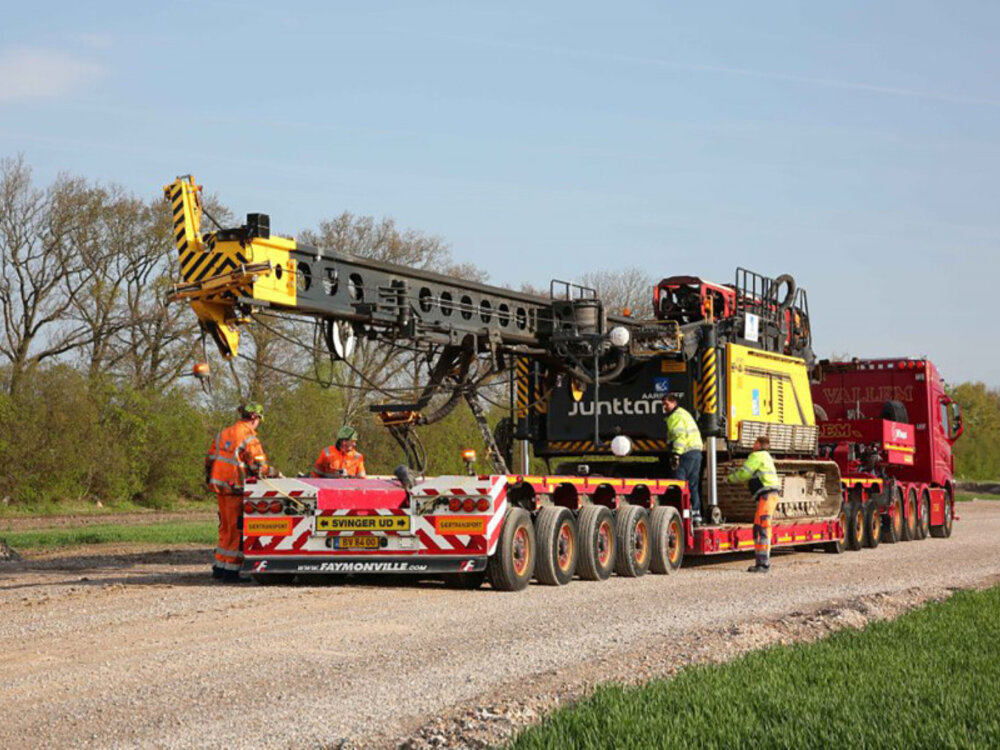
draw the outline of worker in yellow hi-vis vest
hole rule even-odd
[[[749,488],[757,502],[753,531],[755,554],[755,565],[749,568],[748,572],[759,573],[766,573],[770,571],[771,517],[779,500],[782,483],[772,458],[768,451],[770,443],[768,436],[762,436],[757,438],[753,446],[753,451],[748,457],[743,467],[731,473],[727,478],[730,483],[749,482]]]
[[[666,418],[667,436],[672,454],[671,478],[687,481],[689,487],[692,519],[693,525],[700,525],[702,521],[700,498],[700,477],[702,462],[703,443],[698,426],[691,414],[678,404],[682,394],[672,392],[663,397],[662,404]]]

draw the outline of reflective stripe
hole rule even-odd
[[[224,556],[240,558],[244,557],[244,553],[241,551],[236,551],[217,547],[215,550],[215,554]]]
[[[214,566],[224,570],[237,571],[241,570],[242,566],[240,563],[232,563],[224,561],[216,561]]]
[[[236,488],[233,484],[225,482],[222,480],[211,478],[208,484],[218,486],[231,493]]]
[[[238,459],[231,458],[224,456],[215,456],[213,460],[228,464],[239,467],[243,467],[244,463]]]

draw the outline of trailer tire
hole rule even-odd
[[[628,504],[620,507],[616,515],[616,541],[617,553],[615,557],[615,570],[618,575],[624,577],[640,577],[646,573],[649,567],[651,554],[649,518],[645,509],[641,506]]]
[[[917,529],[918,539],[923,540],[927,538],[930,534],[930,500],[928,490],[924,489],[921,493],[919,504],[919,513]]]
[[[847,549],[848,541],[848,511],[846,506],[842,503],[838,518],[842,531],[842,536],[838,539],[821,545],[825,552],[832,554],[841,554]]]
[[[870,548],[877,548],[881,540],[881,516],[875,502],[869,501],[864,504],[864,546]]]
[[[848,522],[847,525],[847,548],[852,551],[859,551],[864,547],[865,539],[865,516],[864,507],[860,500],[855,499],[848,502],[847,507]]]
[[[541,509],[536,517],[535,530],[538,547],[538,553],[535,569],[535,577],[538,582],[547,585],[565,585],[571,581],[576,570],[579,550],[577,527],[571,512],[564,507],[546,506]]]
[[[903,506],[900,487],[892,487],[892,497],[887,506],[888,514],[882,517],[882,541],[891,544],[899,542],[902,538],[903,518]]]
[[[265,586],[288,585],[293,583],[296,577],[295,573],[263,573],[261,574],[252,574],[251,578],[256,584]]]
[[[615,568],[616,544],[614,517],[609,509],[600,505],[587,505],[581,510],[578,521],[578,534],[580,542],[577,570],[581,580],[603,581],[610,577]]]
[[[502,591],[520,591],[528,586],[534,573],[536,554],[536,539],[530,515],[523,508],[510,508],[505,516],[495,552],[489,559],[487,566],[487,576],[493,588]]]
[[[930,525],[930,533],[932,537],[939,538],[947,538],[951,536],[953,528],[953,506],[950,499],[946,494],[944,510],[945,520],[942,525]]]
[[[650,514],[650,529],[651,549],[650,570],[657,574],[668,574],[680,568],[683,562],[684,548],[684,529],[680,514],[674,506],[658,506],[653,508]]]
[[[916,492],[911,488],[906,495],[904,520],[901,537],[902,541],[914,541],[919,539],[918,533],[917,514],[917,505]]]
[[[909,419],[907,410],[905,404],[897,400],[891,400],[884,403],[881,410],[881,419],[903,423],[909,423]]]

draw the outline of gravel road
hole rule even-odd
[[[521,725],[604,679],[634,681],[671,673],[686,663],[721,658],[764,644],[819,636],[830,630],[892,615],[922,600],[1000,579],[1000,502],[961,503],[953,538],[892,545],[836,556],[814,551],[777,554],[770,577],[747,576],[745,556],[686,566],[678,575],[575,583],[563,588],[535,586],[515,594],[453,591],[434,584],[370,583],[284,587],[222,586],[209,582],[205,549],[156,551],[124,547],[100,554],[84,551],[0,564],[0,747],[263,747],[474,746],[504,738]]]

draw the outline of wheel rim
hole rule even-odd
[[[901,535],[902,527],[902,504],[898,497],[897,497],[893,505],[893,516],[892,523],[895,537],[897,538]]]
[[[564,522],[559,529],[557,544],[557,560],[560,570],[565,571],[569,570],[573,558],[574,546],[574,542],[571,528],[569,522]]]
[[[839,517],[839,521],[841,525],[842,533],[841,537],[842,541],[846,541],[848,537],[848,520],[847,513],[846,509],[842,508]]]
[[[668,531],[668,556],[669,560],[672,565],[676,564],[680,554],[682,533],[680,527],[679,521],[675,519],[669,524]]]
[[[856,543],[859,544],[863,541],[863,537],[865,524],[863,511],[859,507],[855,514],[854,533],[854,538]]]
[[[520,577],[524,575],[527,569],[531,553],[528,532],[525,527],[519,527],[515,533],[512,545],[513,557],[513,567],[516,575]]]
[[[648,552],[648,528],[645,521],[639,521],[636,525],[635,541],[634,558],[636,562],[640,564],[644,563]]]
[[[906,510],[907,512],[907,527],[911,532],[911,534],[916,531],[917,522],[916,515],[916,503],[915,498],[911,495],[908,499]]]
[[[877,510],[872,512],[871,517],[871,536],[874,541],[878,541],[878,534],[880,533],[881,525],[879,514]]]
[[[606,521],[600,524],[598,531],[597,540],[597,557],[601,566],[607,566],[610,560],[612,551],[612,531],[610,523]]]

